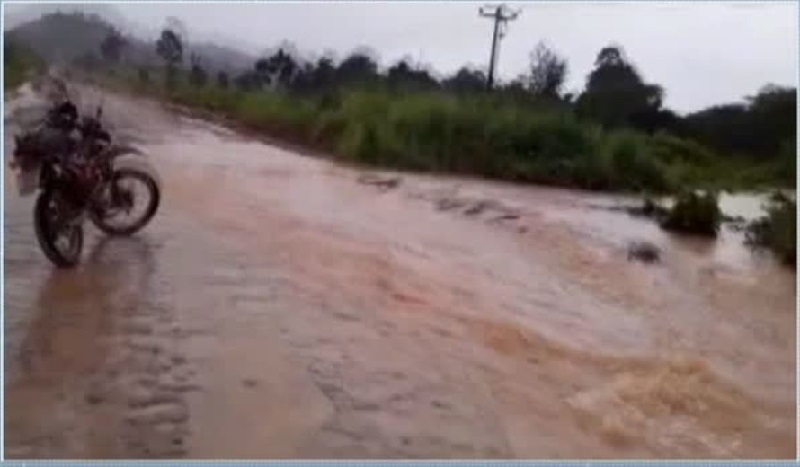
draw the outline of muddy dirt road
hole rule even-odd
[[[399,458],[795,457],[795,276],[742,248],[735,233],[726,232],[718,243],[670,237],[646,222],[592,206],[615,201],[574,192],[407,175],[394,187],[361,183],[357,171],[260,143],[211,124],[178,116],[153,103],[105,94],[105,116],[118,133],[138,141],[163,178],[163,205],[153,223],[135,238],[106,240],[91,229],[82,266],[73,271],[56,271],[37,249],[31,222],[32,199],[17,197],[11,178],[5,179],[5,453],[8,458]],[[664,264],[650,266],[626,260],[625,243],[632,239],[648,239],[664,249]],[[7,130],[29,102],[18,97]]]

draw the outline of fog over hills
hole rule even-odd
[[[163,25],[145,26],[129,20],[112,4],[53,4],[33,4],[12,9],[6,8],[4,19],[4,32],[10,37],[22,40],[48,60],[71,60],[90,53],[97,53],[100,43],[111,30],[117,30],[129,40],[128,54],[130,58],[138,62],[158,62],[153,45]],[[247,47],[235,44],[236,41],[219,36],[213,37],[195,36],[190,29],[186,34],[188,49],[185,55],[187,59],[192,55],[198,56],[206,67],[212,70],[218,69],[239,70],[250,68],[255,60],[255,54],[244,51]],[[53,17],[54,13],[83,13],[84,19],[65,16]]]

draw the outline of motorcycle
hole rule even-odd
[[[101,123],[102,105],[97,107],[94,117],[86,116],[79,123],[75,105],[67,101],[49,112],[44,122],[36,129],[14,137],[15,145],[10,165],[16,176],[19,194],[24,197],[39,192],[34,208],[33,217],[36,237],[42,251],[52,263],[61,268],[72,268],[80,262],[84,240],[84,222],[87,217],[101,231],[110,236],[130,236],[144,228],[156,214],[160,201],[160,189],[154,178],[147,170],[115,163],[121,156],[132,155],[144,156],[136,147],[113,143],[111,136]],[[124,213],[129,215],[136,206],[136,197],[132,187],[137,183],[143,186],[149,197],[141,214],[126,222],[116,223],[114,219]]]

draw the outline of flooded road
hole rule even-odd
[[[82,265],[75,271],[55,271],[37,248],[31,221],[33,199],[18,197],[8,174],[5,183],[5,282],[6,456],[10,458],[707,458],[795,458],[796,382],[795,276],[765,256],[754,256],[742,246],[740,234],[726,230],[717,242],[673,237],[647,221],[593,207],[616,199],[582,193],[451,178],[403,175],[396,186],[363,184],[358,171],[268,145],[205,122],[169,113],[156,104],[106,93],[104,115],[117,133],[138,141],[162,176],[163,206],[150,226],[131,239],[106,239],[91,229]],[[626,261],[627,241],[644,239],[661,246],[665,258],[659,266]]]

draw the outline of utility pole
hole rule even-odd
[[[505,5],[488,5],[480,8],[479,12],[481,16],[485,17],[492,18],[494,22],[492,40],[487,86],[490,91],[493,87],[494,79],[494,74],[499,46],[500,41],[505,35],[505,30],[508,22],[516,19],[520,12],[518,11],[512,11]]]

